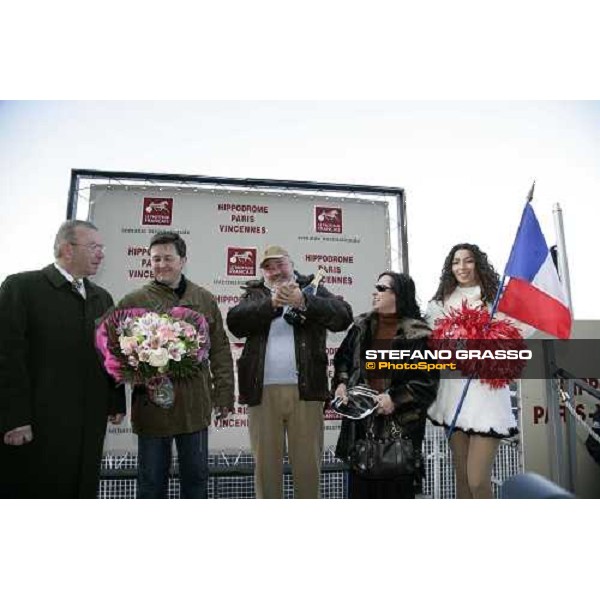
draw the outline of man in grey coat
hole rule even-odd
[[[125,411],[124,388],[117,389],[102,367],[94,345],[95,321],[113,305],[110,293],[86,279],[96,273],[104,257],[104,247],[99,233],[93,223],[73,220],[63,223],[57,233],[54,246],[55,262],[41,270],[14,274],[6,278],[0,289],[0,497],[77,498],[96,498],[103,443],[107,422],[120,423]]]

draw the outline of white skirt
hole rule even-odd
[[[456,423],[455,428],[471,435],[480,435],[501,438],[511,437],[518,432],[517,423],[512,411],[511,404],[510,391],[508,385],[498,389],[493,389],[479,381],[474,379],[471,383]],[[465,384],[466,379],[441,379],[437,397],[428,410],[428,416],[433,423],[448,428],[451,424]]]

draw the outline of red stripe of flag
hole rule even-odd
[[[571,331],[571,313],[567,307],[554,298],[523,280],[511,278],[504,291],[497,309],[516,319],[529,324],[538,329],[562,339],[568,339]]]

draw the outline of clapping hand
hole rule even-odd
[[[288,305],[297,308],[303,308],[305,304],[303,295],[299,285],[295,282],[289,282],[281,285],[276,288],[275,294],[273,301],[274,306],[283,306]]]

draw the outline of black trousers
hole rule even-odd
[[[30,483],[28,477],[28,470],[30,450],[27,446],[9,446],[4,444],[2,439],[0,439],[0,498],[9,499],[27,498],[31,497]]]
[[[415,492],[414,477],[410,476],[393,479],[367,479],[362,477],[351,471],[348,472],[348,497],[352,499],[415,499]]]

